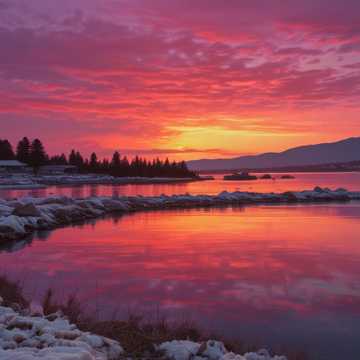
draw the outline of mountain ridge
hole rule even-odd
[[[305,145],[301,145],[296,147],[287,149],[281,152],[268,152],[257,155],[242,156],[225,159],[220,158],[216,159],[206,159],[192,160],[187,162],[189,169],[198,171],[221,170],[231,170],[244,168],[248,169],[265,168],[292,166],[321,165],[320,164],[339,162],[347,162],[360,160],[360,137],[351,137],[333,142]]]

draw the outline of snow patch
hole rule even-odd
[[[196,360],[265,360],[287,360],[286,356],[280,356],[276,355],[272,357],[266,349],[259,350],[258,352],[250,352],[243,355],[228,352],[223,343],[218,341],[210,340],[201,344],[186,340],[174,340],[163,343],[157,347],[158,349],[164,352],[167,357],[172,360],[187,360],[191,359]]]
[[[77,199],[61,196],[38,198],[26,197],[14,200],[4,200],[0,202],[0,241],[19,240],[35,230],[49,229],[79,221],[96,218],[112,212],[124,213],[145,210],[156,210],[176,208],[186,208],[220,206],[252,204],[304,203],[360,200],[360,192],[351,192],[344,189],[333,190],[317,187],[313,190],[297,192],[271,193],[235,192],[231,193],[224,191],[217,195],[188,195],[190,194],[168,196],[164,195],[158,196],[148,196],[91,197],[83,199]]]
[[[0,359],[13,360],[33,360],[37,359],[56,360],[116,360],[124,351],[120,344],[113,340],[86,332],[82,332],[73,324],[58,314],[46,317],[38,314],[43,312],[39,307],[35,309],[30,308],[30,314],[37,314],[34,316],[23,315],[10,308],[0,306]]]

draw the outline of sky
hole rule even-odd
[[[87,154],[94,150],[101,156],[109,156],[115,149],[126,155],[154,156],[187,159],[228,157],[280,150],[299,145],[329,141],[360,135],[360,1],[354,0],[116,0],[0,0],[0,138],[7,138],[15,143],[23,136],[40,137],[51,154],[77,149]]]

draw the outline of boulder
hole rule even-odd
[[[218,360],[220,359],[228,352],[222,342],[211,340],[206,341],[208,342],[203,342],[200,347],[197,353],[197,356],[211,360]]]
[[[21,205],[16,206],[12,214],[21,217],[40,217],[41,215],[40,211],[38,210],[34,204],[30,203],[29,204]]]
[[[286,201],[291,202],[297,202],[298,200],[298,198],[294,192],[288,191],[289,192],[285,192],[282,194],[286,200]]]

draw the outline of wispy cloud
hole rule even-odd
[[[303,134],[308,139],[328,139],[360,132],[358,114],[360,95],[360,28],[355,18],[360,10],[359,2],[350,0],[343,6],[336,0],[303,1],[292,5],[279,1],[233,1],[147,0],[77,0],[65,3],[40,0],[31,3],[18,0],[1,0],[0,6],[0,121],[3,133],[14,140],[26,134],[37,133],[47,139],[52,152],[63,146],[71,146],[75,137],[79,147],[87,152],[89,143],[103,153],[119,147],[130,153],[166,154],[178,157],[195,157],[199,152],[212,156],[249,152],[248,142],[254,141],[251,152],[261,151],[271,145],[278,149],[307,141],[296,134]],[[195,127],[211,129],[211,138],[200,142],[183,129]],[[212,135],[218,128],[243,132],[238,142],[232,141],[228,132],[220,131],[217,137]],[[260,141],[259,134],[266,133],[283,139],[272,143]]]

